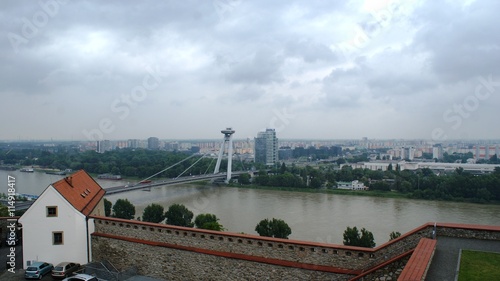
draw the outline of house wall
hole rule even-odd
[[[44,192],[26,212],[19,220],[23,227],[23,255],[24,263],[23,267],[26,268],[28,261],[44,261],[56,264],[63,261],[71,261],[84,264],[87,263],[87,240],[86,219],[84,215],[77,211],[50,185]],[[53,245],[53,231],[63,231],[63,245]],[[47,217],[46,210],[46,206],[57,206],[57,217]]]

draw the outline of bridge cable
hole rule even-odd
[[[164,169],[159,172],[155,173],[155,174],[140,181],[138,182],[142,182],[150,179],[151,178],[155,177],[156,175],[160,174],[169,169],[176,166],[177,165],[197,155],[194,154],[190,156],[170,166]]]
[[[196,161],[186,169],[180,174],[174,179],[178,179],[181,176],[187,171],[190,169],[201,160],[204,158],[205,154],[204,155],[203,154],[201,158]]]

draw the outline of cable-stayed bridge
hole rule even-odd
[[[136,190],[144,189],[148,189],[152,187],[160,186],[173,185],[175,184],[192,182],[204,180],[208,180],[225,179],[228,175],[225,173],[221,173],[217,174],[212,174],[192,176],[176,177],[178,178],[153,181],[144,183],[144,181],[134,184],[124,185],[106,188],[106,195],[108,195]],[[240,171],[231,173],[234,177],[244,173],[248,173],[248,171]]]

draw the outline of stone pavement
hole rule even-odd
[[[458,263],[458,258],[460,249],[467,250],[473,250],[493,252],[500,252],[500,241],[474,239],[456,238],[438,236],[437,241],[438,239],[436,250],[426,278],[427,281],[454,281],[455,279],[456,271]]]

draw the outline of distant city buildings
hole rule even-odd
[[[488,160],[495,155],[499,156],[500,149],[499,145],[488,145],[484,146],[474,146],[473,151],[474,159],[478,160],[485,159],[483,160]]]
[[[435,159],[439,160],[443,159],[443,148],[441,144],[437,144],[433,146],[433,154],[432,158]]]
[[[158,138],[156,137],[149,137],[147,143],[148,141],[148,149],[153,150],[158,150],[160,147],[160,143]]]
[[[267,165],[272,166],[276,164],[278,160],[278,138],[277,140],[275,129],[267,129],[263,132],[258,132],[257,136],[254,140],[254,159],[255,163],[262,163]]]
[[[110,140],[98,140],[96,144],[96,152],[100,153],[104,153],[104,152],[112,150],[112,145]]]
[[[129,148],[140,148],[141,146],[141,141],[138,139],[129,139],[127,142]]]

